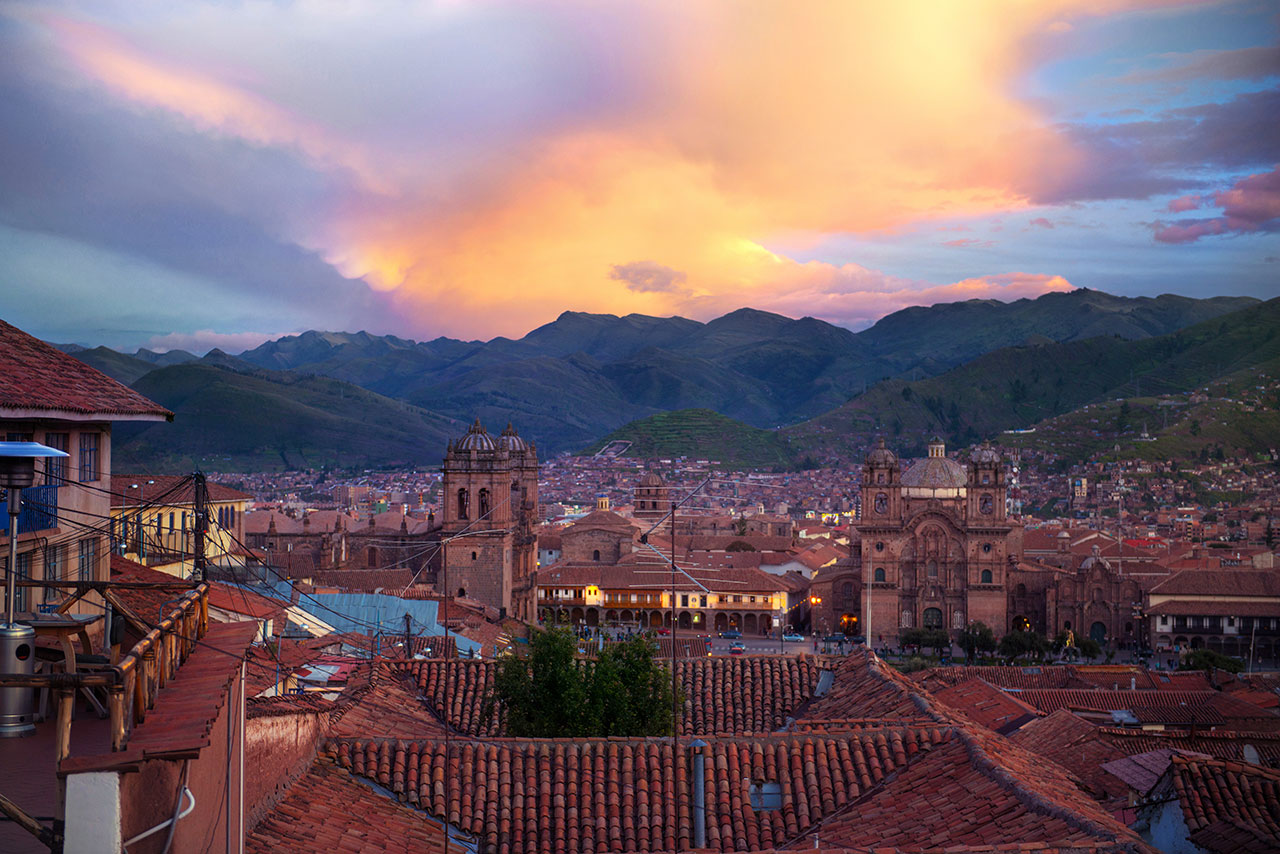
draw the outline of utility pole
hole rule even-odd
[[[206,538],[208,526],[207,497],[207,487],[204,473],[197,470],[193,476],[194,481],[193,485],[195,509],[195,516],[194,521],[195,531],[193,581],[198,584],[205,580],[206,564]]]
[[[404,645],[405,659],[411,659],[413,656],[411,645],[411,625],[412,619],[410,614],[407,611],[404,615],[405,627]]]

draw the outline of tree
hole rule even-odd
[[[485,701],[485,714],[492,717],[500,705],[506,714],[506,730],[512,736],[545,738],[666,735],[672,728],[671,672],[654,658],[655,646],[643,636],[606,646],[596,663],[577,660],[577,639],[568,628],[557,627],[532,634],[528,658],[509,657],[499,665],[492,690]]]
[[[993,630],[982,622],[973,622],[960,633],[957,644],[966,654],[966,660],[970,663],[979,653],[988,652],[994,652],[998,645]]]
[[[1080,652],[1083,657],[1092,661],[1101,656],[1103,651],[1101,646],[1097,641],[1090,637],[1084,637],[1078,640],[1077,646]]]
[[[1026,656],[1041,658],[1049,648],[1049,643],[1040,633],[1033,631],[1022,631],[1016,630],[1008,633],[1001,639],[998,649],[1000,655],[1005,658],[1006,662],[1011,663],[1017,658]]]
[[[1179,663],[1179,670],[1198,670],[1211,671],[1215,669],[1219,669],[1232,673],[1239,673],[1244,669],[1244,665],[1239,661],[1207,648],[1193,650],[1183,655]]]

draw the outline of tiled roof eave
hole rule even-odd
[[[32,420],[49,419],[84,423],[102,421],[125,422],[172,422],[174,417],[172,412],[162,409],[141,412],[105,409],[81,410],[62,407],[37,407],[33,406],[15,407],[0,406],[0,418],[18,420]]]

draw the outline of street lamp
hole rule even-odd
[[[22,489],[34,485],[35,458],[68,458],[68,453],[34,442],[0,442],[0,487],[6,488],[8,497],[9,541],[5,596],[5,622],[0,625],[0,671],[14,674],[29,675],[34,672],[34,649],[35,631],[29,626],[16,623],[14,619],[17,571],[17,548]],[[26,686],[0,688],[0,737],[22,737],[34,734],[33,688]]]

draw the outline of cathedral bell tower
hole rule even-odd
[[[875,446],[866,458],[863,469],[861,493],[861,518],[865,523],[882,524],[900,521],[902,512],[901,491],[901,468],[897,456],[887,448],[883,438],[878,438]]]
[[[972,452],[968,467],[968,484],[966,508],[966,515],[971,524],[983,525],[990,524],[1003,524],[1007,519],[1006,500],[1006,487],[1004,469],[999,453],[993,449],[989,443],[984,444]]]

